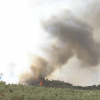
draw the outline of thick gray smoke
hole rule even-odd
[[[20,77],[20,82],[18,83],[23,83],[25,82],[26,83],[30,85],[34,84],[39,78],[46,77],[50,75],[58,68],[60,68],[67,64],[70,59],[74,56],[80,61],[83,66],[81,67],[87,68],[96,67],[100,62],[100,43],[97,43],[93,37],[94,36],[94,32],[96,28],[100,28],[99,18],[100,14],[99,15],[100,10],[99,6],[100,2],[97,0],[95,1],[97,2],[92,1],[91,3],[89,0],[86,6],[87,9],[89,5],[90,9],[88,10],[86,9],[87,13],[83,12],[84,16],[85,17],[81,17],[81,15],[78,17],[74,15],[71,11],[67,11],[66,9],[63,14],[59,14],[55,16],[52,16],[50,19],[42,21],[42,26],[46,32],[50,35],[53,40],[56,40],[56,43],[52,43],[42,49],[45,53],[47,57],[47,59],[39,56],[32,57],[36,59],[34,60],[33,60],[30,69],[31,67],[31,73],[25,73],[23,78],[23,74]],[[23,82],[22,79],[24,79],[24,82]],[[94,11],[93,13],[91,12]],[[80,17],[82,18],[79,18]]]
[[[49,20],[44,22],[43,25],[46,30],[52,37],[52,38],[56,38],[57,40],[63,44],[66,44],[66,51],[69,47],[72,51],[69,50],[69,52],[70,52],[74,51],[73,52],[74,55],[77,55],[78,60],[79,59],[85,64],[89,66],[95,66],[99,64],[100,50],[100,44],[95,42],[95,40],[93,38],[93,30],[87,23],[83,22],[82,21],[77,19],[70,14],[69,13],[67,14],[62,18],[59,18],[59,16],[52,18]],[[59,49],[57,51],[56,49],[56,53],[58,51],[59,53]],[[68,47],[67,48],[67,44],[70,46]],[[70,17],[68,16],[70,15]],[[60,55],[59,57],[61,57]],[[66,54],[65,55],[66,57]],[[60,60],[59,61],[60,63]]]

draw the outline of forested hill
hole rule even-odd
[[[75,86],[69,83],[63,81],[55,80],[49,81],[51,80],[46,79],[46,81],[44,78],[43,82],[43,86],[48,87],[59,88],[63,88],[61,89],[66,88],[74,89],[85,90],[100,90],[100,85],[96,86],[97,85],[87,86]]]

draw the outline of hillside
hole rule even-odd
[[[75,89],[84,90],[100,90],[100,85],[96,86],[97,85],[87,86],[75,86],[69,83],[63,82],[65,81],[53,80],[51,81],[47,79],[45,80],[44,78],[43,85],[43,86],[47,87],[60,88],[64,89],[65,88]]]
[[[46,79],[47,80],[43,80],[43,85],[41,86],[36,86],[34,85],[28,86],[20,84],[16,85],[17,84],[10,84],[6,85],[5,82],[0,81],[0,100],[100,100],[100,86],[94,86],[96,85],[92,86],[85,87],[77,86],[73,86],[72,84],[63,82],[56,80],[54,80],[50,81]]]

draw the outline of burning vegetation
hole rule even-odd
[[[42,86],[43,84],[43,82],[44,78],[40,78],[37,83],[38,86]]]
[[[42,84],[41,80],[39,86],[42,86],[43,82]]]

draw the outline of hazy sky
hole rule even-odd
[[[15,70],[19,70],[20,67],[20,70],[26,67],[27,65],[27,59],[26,54],[28,51],[32,52],[39,53],[39,50],[36,48],[39,48],[39,44],[43,44],[45,36],[45,35],[46,34],[42,35],[40,27],[38,23],[38,21],[36,21],[36,16],[34,11],[35,5],[36,7],[38,3],[39,5],[39,1],[25,0],[5,0],[1,0],[0,3],[0,61],[1,61],[0,65],[1,69],[0,72],[4,72],[4,74],[9,74],[7,75],[6,75],[8,78],[10,71],[13,70],[11,71],[15,73],[13,74],[17,74],[13,71]],[[6,79],[7,82],[10,79]],[[15,66],[13,68],[13,69],[10,67]],[[13,63],[13,65],[11,66],[11,63]],[[18,74],[20,71],[17,72],[17,73]]]

